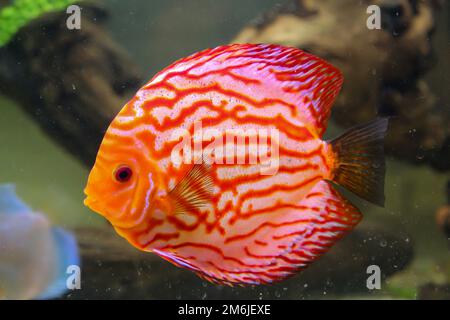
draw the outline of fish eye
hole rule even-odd
[[[132,172],[133,173],[131,168],[125,165],[120,165],[115,171],[114,176],[116,180],[117,181],[123,183],[124,183],[130,180],[132,176]]]

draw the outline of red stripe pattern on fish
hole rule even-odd
[[[329,181],[342,185],[365,199],[383,205],[384,165],[383,140],[388,120],[382,119],[353,129],[329,143],[321,139],[326,128],[332,105],[343,83],[343,77],[339,70],[321,59],[297,49],[274,45],[236,44],[205,50],[178,61],[163,70],[139,90],[114,119],[106,133],[87,184],[85,204],[108,219],[119,234],[139,249],[155,253],[178,266],[190,269],[205,279],[222,284],[266,284],[286,278],[318,258],[361,220],[361,213],[335,189]],[[271,174],[262,174],[262,163],[238,162],[236,154],[226,152],[235,148],[235,140],[226,140],[225,135],[228,129],[238,130],[236,136],[245,133],[243,151],[246,160],[255,155],[249,144],[256,142],[247,132],[277,132],[277,140],[271,135],[267,141],[276,149],[277,167]],[[196,137],[199,122],[203,131],[215,132],[214,138],[202,136],[189,142],[194,150],[201,150],[192,161],[173,162],[173,152],[183,138],[173,139],[180,131]],[[214,149],[215,163],[203,161],[213,141],[223,143],[223,149]],[[224,160],[219,162],[218,150],[223,150]]]

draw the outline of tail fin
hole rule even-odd
[[[385,198],[384,193],[385,168],[384,149],[384,139],[388,124],[388,118],[380,118],[367,124],[355,126],[339,137],[331,141],[331,147],[337,158],[336,166],[334,170],[333,181],[351,191],[362,198],[377,205],[384,207]]]

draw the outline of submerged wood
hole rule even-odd
[[[100,6],[83,6],[82,30],[68,30],[66,24],[67,15],[65,12],[48,14],[34,21],[20,30],[7,46],[0,48],[0,92],[17,101],[22,109],[54,140],[87,166],[92,165],[105,130],[115,115],[123,105],[136,91],[142,81],[137,68],[122,48],[112,40],[110,36],[102,27],[101,22],[106,18],[106,13]]]
[[[274,43],[296,47],[310,52],[326,59],[341,69],[345,77],[344,86],[333,109],[332,116],[336,123],[344,127],[359,124],[373,119],[377,114],[381,116],[392,116],[386,144],[388,151],[395,157],[416,164],[426,164],[438,170],[450,170],[450,109],[444,100],[437,100],[424,79],[424,75],[435,63],[431,36],[435,26],[435,15],[440,1],[376,0],[370,2],[357,0],[289,0],[286,5],[276,8],[245,28],[231,41],[241,43]],[[366,11],[369,4],[379,5],[381,12],[382,30],[368,30],[366,23],[369,16]],[[445,92],[439,92],[439,96],[444,96]]]
[[[361,226],[335,245],[327,254],[300,273],[292,278],[272,286],[238,287],[233,288],[209,284],[199,278],[191,272],[174,266],[154,254],[140,251],[134,248],[112,230],[107,228],[101,229],[85,228],[76,231],[82,258],[82,290],[73,291],[66,296],[67,299],[83,299],[87,298],[110,299],[149,299],[202,298],[213,299],[221,298],[225,299],[242,298],[254,299],[261,298],[287,298],[298,299],[326,295],[359,293],[368,294],[377,292],[368,290],[366,286],[367,274],[367,267],[371,265],[379,265],[383,279],[405,268],[413,258],[413,246],[407,235],[390,232],[375,226]]]

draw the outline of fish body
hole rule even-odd
[[[52,227],[44,215],[34,212],[18,198],[12,185],[0,185],[0,299],[47,299],[60,297],[67,289],[66,284],[66,270],[69,265],[79,265],[78,251],[75,239],[72,234],[60,228]]]
[[[334,189],[330,181],[343,185],[367,200],[381,204],[383,199],[384,160],[382,154],[382,141],[388,122],[383,119],[357,128],[330,142],[322,140],[333,103],[343,83],[343,77],[339,70],[321,59],[297,49],[274,45],[245,45],[224,46],[205,50],[178,61],[166,68],[140,89],[113,120],[104,137],[94,166],[87,181],[85,204],[108,219],[119,234],[139,249],[155,253],[178,266],[192,270],[205,279],[222,284],[264,284],[284,279],[315,260],[360,221],[362,213]]]

